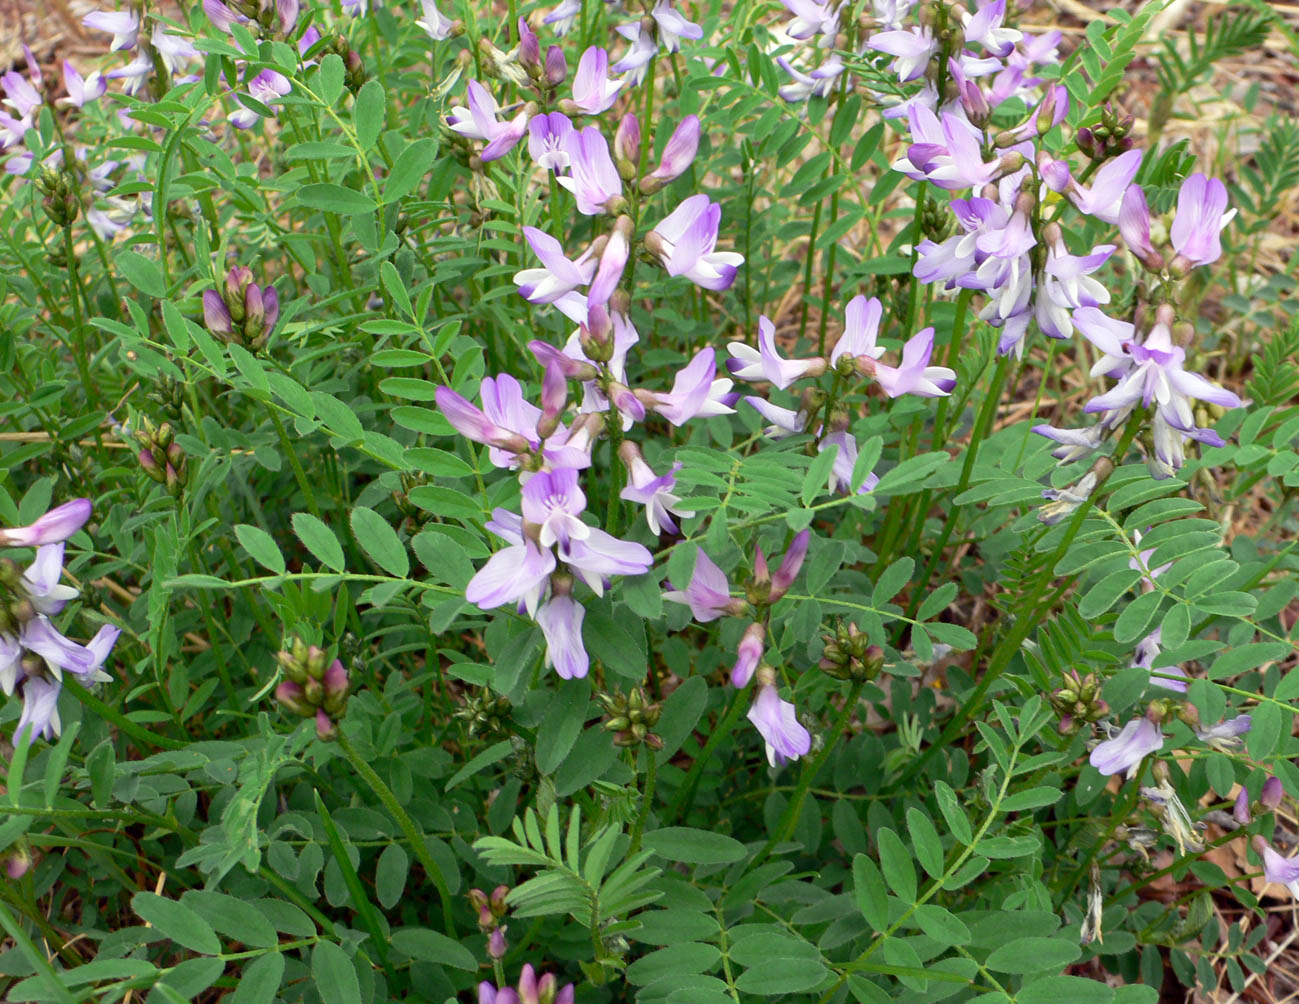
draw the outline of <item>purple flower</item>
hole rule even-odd
[[[852,489],[852,476],[858,455],[858,447],[855,437],[847,431],[833,431],[823,436],[818,446],[818,452],[822,452],[832,446],[837,447],[838,451],[828,479],[828,491],[850,493]],[[866,494],[874,490],[880,479],[873,473],[867,473],[856,494]]]
[[[771,580],[771,591],[768,599],[773,603],[786,593],[796,578],[806,556],[810,540],[810,531],[805,529],[795,535]]]
[[[1018,30],[1002,27],[1006,8],[1006,0],[993,0],[993,2],[983,2],[974,16],[967,14],[963,17],[965,41],[978,44],[991,55],[1003,59],[1011,54],[1015,46],[1022,36]]]
[[[0,528],[0,545],[16,547],[34,547],[66,541],[86,523],[92,513],[92,505],[89,499],[79,498],[63,504],[48,511],[28,526],[8,529]]]
[[[1264,866],[1264,878],[1270,883],[1285,885],[1295,899],[1299,899],[1299,856],[1289,858],[1285,858],[1268,846],[1261,836],[1255,836],[1254,848],[1262,855]]]
[[[671,6],[670,0],[658,0],[650,12],[657,29],[658,39],[669,53],[680,51],[682,39],[699,40],[703,38],[703,30],[701,26],[688,20],[685,16]]]
[[[0,76],[0,84],[8,96],[4,103],[13,108],[21,119],[27,120],[31,115],[43,102],[41,94],[28,79],[17,72],[10,70]]]
[[[668,472],[661,476],[655,474],[643,458],[638,447],[630,440],[625,440],[619,449],[619,455],[627,469],[628,485],[619,493],[622,499],[644,505],[647,524],[651,532],[657,536],[664,532],[677,533],[679,528],[673,517],[688,518],[695,516],[694,511],[679,510],[680,498],[672,493],[675,486],[675,475],[684,465],[676,462]]]
[[[1126,772],[1129,778],[1133,776],[1138,765],[1146,756],[1161,749],[1165,738],[1157,725],[1144,716],[1128,722],[1117,736],[1101,743],[1092,750],[1089,760],[1092,766],[1102,774],[1114,775]]]
[[[1205,729],[1196,728],[1195,733],[1199,740],[1216,749],[1223,751],[1230,751],[1241,746],[1240,737],[1249,731],[1252,725],[1252,718],[1248,713],[1228,720],[1223,720]]]
[[[1274,810],[1280,806],[1284,794],[1282,782],[1278,776],[1271,775],[1264,782],[1259,798],[1260,803],[1265,809]]]
[[[490,446],[489,457],[495,466],[513,468],[521,462],[521,454],[534,450],[541,444],[536,432],[536,424],[541,416],[541,410],[523,400],[521,385],[510,375],[502,374],[495,379],[485,378],[479,387],[483,406],[481,410],[449,388],[441,387],[436,391],[435,400],[438,408],[457,431],[471,440]]]
[[[802,411],[798,412],[775,405],[765,399],[754,396],[747,396],[743,399],[771,424],[763,430],[764,435],[773,439],[782,439],[804,431],[807,417]]]
[[[648,177],[660,183],[669,182],[684,173],[690,166],[696,155],[700,137],[700,122],[697,116],[689,115],[680,122],[667,143],[659,164]]]
[[[526,240],[544,267],[520,270],[513,278],[521,295],[531,303],[553,303],[580,286],[589,284],[596,272],[597,264],[587,250],[576,260],[567,259],[561,244],[554,238],[537,228],[525,226],[523,232]]]
[[[1171,342],[1171,310],[1160,309],[1156,324],[1138,342],[1133,325],[1108,318],[1095,307],[1084,307],[1075,312],[1074,321],[1081,333],[1106,355],[1092,367],[1092,375],[1104,373],[1118,380],[1117,386],[1092,400],[1084,407],[1086,412],[1126,412],[1140,403],[1146,407],[1156,406],[1159,417],[1172,428],[1189,435],[1197,431],[1190,401],[1198,399],[1226,408],[1240,407],[1243,403],[1236,395],[1196,374],[1184,370],[1185,350]]]
[[[607,141],[597,128],[589,126],[570,135],[567,147],[570,159],[571,175],[558,177],[556,181],[575,195],[579,212],[588,215],[597,215],[603,212],[610,201],[621,196],[622,181],[610,156]]]
[[[947,396],[954,387],[956,375],[950,368],[929,365],[934,345],[934,328],[928,327],[913,335],[904,345],[901,365],[896,368],[877,362],[873,364],[876,381],[891,399],[905,394],[927,397]]]
[[[1219,179],[1210,179],[1200,172],[1187,177],[1180,188],[1176,216],[1169,232],[1171,244],[1181,257],[1194,266],[1212,263],[1221,256],[1220,233],[1235,215],[1235,211],[1227,212],[1227,193],[1224,185]]]
[[[643,574],[653,566],[653,557],[644,546],[617,538],[598,528],[590,528],[586,538],[573,538],[566,548],[561,546],[559,555],[598,595],[602,595],[609,580],[614,576],[633,576]]]
[[[477,80],[470,80],[467,85],[468,97],[468,108],[455,106],[447,117],[448,126],[459,135],[488,142],[480,156],[485,163],[505,155],[518,143],[527,127],[528,115],[522,111],[513,119],[507,122],[498,122],[499,106],[494,97]]]
[[[139,20],[136,12],[128,11],[93,11],[82,18],[81,24],[93,30],[111,33],[113,37],[110,51],[134,49],[138,43]]]
[[[548,114],[536,115],[528,123],[529,140],[528,147],[530,155],[538,166],[556,172],[569,167],[570,155],[568,151],[568,142],[574,130],[571,120],[559,111]]]
[[[811,745],[811,734],[797,721],[795,705],[779,698],[775,685],[761,685],[746,716],[752,722],[764,739],[769,764],[774,768],[808,753]]]
[[[1242,826],[1248,826],[1252,820],[1252,816],[1250,812],[1250,802],[1248,790],[1242,786],[1233,805],[1232,816]]]
[[[1010,224],[1011,214],[997,202],[979,197],[968,199],[954,199],[949,203],[957,222],[964,232],[955,234],[941,243],[925,240],[918,245],[918,258],[912,273],[924,283],[943,281],[949,289],[957,285],[972,288],[982,288],[982,282],[977,278],[976,269],[988,258],[988,253],[980,249],[979,242],[983,236],[1004,230]]]
[[[441,13],[434,0],[420,0],[423,13],[422,17],[415,22],[433,41],[441,41],[450,38],[455,25],[454,21]]]
[[[701,548],[696,547],[696,560],[690,581],[685,590],[671,590],[663,594],[664,600],[689,605],[695,620],[706,623],[726,615],[735,615],[743,611],[746,603],[741,599],[731,597],[729,583],[725,574],[707,555]]]
[[[1152,245],[1150,229],[1151,219],[1144,191],[1140,185],[1132,184],[1125,193],[1120,207],[1119,222],[1120,233],[1131,252],[1144,263],[1148,262],[1160,267],[1162,260]]]
[[[909,29],[879,32],[869,37],[865,44],[867,48],[894,56],[891,67],[897,74],[899,82],[908,82],[920,78],[938,47],[931,31],[925,27],[917,27]]]
[[[833,90],[837,79],[845,70],[841,57],[836,53],[830,53],[817,68],[808,73],[802,72],[782,56],[777,58],[777,64],[793,78],[793,82],[780,87],[778,93],[782,99],[792,103],[805,101],[812,97],[828,97]]]
[[[235,12],[221,0],[203,0],[202,7],[209,20],[216,29],[230,35],[234,23],[247,23],[249,19],[245,15]]]
[[[728,379],[714,379],[716,368],[714,349],[709,347],[700,351],[687,366],[677,373],[671,393],[651,392],[648,404],[672,424],[679,427],[692,418],[733,413],[733,409],[721,402],[721,398],[731,389],[732,381]]]
[[[553,26],[557,36],[562,37],[570,31],[577,18],[581,13],[582,7],[581,0],[561,0],[560,4],[543,18],[543,23]]]
[[[1185,693],[1188,688],[1185,672],[1178,666],[1160,666],[1156,673],[1153,668],[1155,660],[1161,652],[1161,628],[1157,628],[1137,643],[1131,666],[1151,670],[1150,684],[1176,693]],[[1173,675],[1181,679],[1172,679]]]
[[[41,614],[51,615],[59,613],[69,600],[76,598],[79,594],[79,590],[71,586],[60,585],[65,543],[60,542],[39,547],[32,565],[24,572],[24,576],[27,595],[36,611]]]
[[[668,273],[673,276],[684,276],[701,287],[713,290],[723,290],[730,287],[744,258],[739,253],[715,251],[722,208],[701,193],[686,199],[645,237],[646,247],[659,257]]]
[[[61,685],[54,681],[39,677],[27,677],[22,686],[23,706],[13,737],[13,742],[17,746],[26,731],[28,742],[38,738],[50,739],[62,731],[57,706],[58,697],[61,691]]]
[[[268,107],[274,105],[278,98],[290,93],[292,86],[289,80],[280,73],[267,69],[256,75],[248,84],[248,91],[251,98]],[[260,113],[249,107],[241,107],[226,117],[231,125],[237,128],[250,128],[261,118]]]
[[[582,54],[574,79],[572,104],[579,110],[591,115],[596,115],[610,108],[616,100],[619,91],[626,84],[625,80],[612,81],[608,76],[609,60],[606,49],[591,46]]]
[[[633,231],[633,225],[629,216],[620,216],[608,238],[603,251],[593,280],[588,291],[588,308],[607,304],[621,278],[630,255],[630,247],[629,238]]]
[[[545,663],[547,667],[553,666],[560,677],[566,679],[586,677],[589,669],[589,658],[583,643],[581,630],[585,611],[582,605],[566,593],[553,595],[536,611],[536,621],[542,629],[546,642]]]
[[[1140,166],[1142,159],[1142,151],[1133,149],[1106,163],[1097,171],[1090,188],[1083,186],[1075,180],[1071,182],[1069,196],[1081,213],[1094,216],[1110,224],[1118,224],[1124,197]]]
[[[1100,282],[1090,277],[1092,273],[1101,268],[1117,248],[1113,245],[1101,245],[1093,249],[1091,255],[1077,256],[1070,254],[1059,232],[1048,246],[1048,253],[1041,284],[1037,290],[1036,315],[1042,331],[1050,337],[1062,339],[1071,336],[1073,331],[1072,311],[1080,307],[1095,307],[1110,302],[1110,294]]]
[[[728,351],[733,358],[727,362],[727,370],[736,378],[747,380],[766,380],[783,390],[797,380],[810,376],[817,376],[826,371],[826,361],[822,358],[795,360],[785,360],[780,357],[774,341],[774,325],[764,314],[759,317],[759,349],[755,350],[744,342],[732,342],[728,344]]]
[[[868,300],[864,295],[858,295],[849,301],[845,310],[845,331],[833,348],[829,361],[832,367],[845,355],[851,358],[864,357],[877,361],[884,353],[885,349],[877,344],[878,327],[882,314],[882,307],[878,298],[873,297]]]
[[[521,517],[499,507],[486,527],[496,535],[509,542],[509,546],[497,551],[473,577],[466,587],[466,599],[486,611],[504,604],[521,602],[531,613],[536,611],[545,584],[557,564],[551,550],[541,548],[532,538],[523,536]]]
[[[785,31],[792,39],[805,40],[817,34],[821,34],[831,37],[838,33],[839,21],[839,8],[831,6],[831,2],[818,3],[813,0],[781,0],[782,4],[795,18],[785,26]]]
[[[96,71],[83,78],[71,63],[65,59],[63,63],[63,79],[67,96],[58,103],[81,107],[105,94],[107,84],[101,73]]]
[[[942,114],[941,123],[935,114],[922,106],[912,106],[910,114],[912,134],[923,138],[909,147],[906,158],[914,169],[913,177],[924,177],[940,188],[953,190],[989,184],[1003,169],[1001,159],[983,162],[979,132],[962,118],[946,112]]]
[[[533,475],[522,488],[522,516],[527,522],[538,526],[537,539],[540,546],[549,548],[558,543],[562,549],[569,547],[572,541],[588,539],[591,529],[579,518],[586,506],[586,498],[578,484],[578,473],[571,468],[553,471],[542,471]]]
[[[745,630],[737,649],[737,659],[731,671],[730,678],[731,685],[737,689],[745,687],[751,678],[761,659],[764,652],[765,629],[761,623],[754,622]]]
[[[641,21],[636,21],[616,26],[616,32],[631,43],[628,49],[612,68],[616,72],[625,74],[624,82],[638,87],[643,80],[649,65],[658,52],[658,43],[653,32],[646,30]]]

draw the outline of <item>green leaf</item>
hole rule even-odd
[[[208,890],[190,890],[181,895],[181,903],[192,909],[217,931],[252,948],[271,948],[278,945],[279,939],[275,929],[256,908],[242,899]]]
[[[392,843],[382,852],[377,863],[375,873],[375,894],[380,904],[386,909],[391,909],[402,897],[409,871],[409,856],[400,844]]]
[[[437,145],[432,139],[424,138],[410,143],[398,156],[394,162],[385,184],[382,197],[385,204],[390,204],[411,193],[432,167],[437,154]]]
[[[372,199],[360,192],[332,183],[317,183],[304,186],[297,193],[298,202],[309,208],[345,216],[374,212],[376,205]]]
[[[934,788],[939,807],[950,830],[959,842],[969,846],[973,838],[971,826],[968,818],[955,792],[947,783],[940,780],[935,782]]]
[[[1160,605],[1162,594],[1156,590],[1139,596],[1126,606],[1119,615],[1114,627],[1114,636],[1116,641],[1122,644],[1134,641],[1145,634]]]
[[[744,971],[735,981],[735,987],[742,992],[759,996],[774,996],[811,990],[821,984],[830,972],[820,961],[811,961],[805,958],[777,958],[765,959]]]
[[[234,527],[236,536],[244,550],[260,564],[276,574],[283,574],[286,570],[285,561],[273,539],[267,532],[257,527],[246,524],[239,524]]]
[[[916,907],[913,917],[917,925],[925,934],[944,945],[963,945],[971,942],[971,931],[960,919],[944,908],[933,904],[923,904]]]
[[[709,694],[707,683],[703,676],[691,676],[681,683],[664,702],[660,718],[655,730],[663,742],[663,747],[656,755],[660,764],[664,763],[675,754],[695,727],[707,707]]]
[[[384,287],[392,301],[406,316],[410,316],[414,313],[409,296],[402,279],[395,266],[389,261],[384,261],[380,267],[380,274]],[[409,378],[393,378],[389,381],[385,381],[385,384],[395,381],[407,381],[422,385],[426,381],[409,380]],[[433,396],[419,398],[426,400],[433,400],[437,387],[433,387]],[[397,396],[413,396],[411,395],[393,395]],[[385,388],[386,393],[392,392]]]
[[[1022,974],[1060,970],[1077,959],[1082,952],[1078,945],[1061,939],[1034,937],[1024,937],[1001,946],[991,953],[985,963],[988,968],[1000,972]]]
[[[283,954],[277,951],[271,951],[242,968],[239,974],[234,993],[228,999],[231,1004],[271,1004],[275,1000],[283,978],[285,963]]]
[[[562,682],[556,695],[547,703],[545,715],[537,731],[535,758],[538,770],[545,775],[553,774],[571,750],[588,715],[590,687],[585,679],[572,679]]]
[[[337,53],[329,52],[321,61],[317,76],[317,80],[319,95],[325,104],[331,107],[337,105],[338,101],[342,94],[345,81],[345,68],[341,58]]]
[[[915,903],[917,894],[917,881],[910,852],[900,838],[892,829],[884,828],[877,832],[876,837],[881,869],[889,888],[907,904]]]
[[[394,929],[391,936],[392,947],[414,959],[441,965],[448,965],[471,973],[478,968],[478,962],[472,953],[460,943],[438,932],[424,928],[411,927]]]
[[[167,294],[167,288],[161,270],[156,262],[137,252],[127,250],[116,255],[115,262],[120,273],[133,287],[156,299],[163,299]]]
[[[879,607],[891,600],[912,578],[916,562],[910,557],[902,557],[893,562],[880,576],[873,591],[871,602],[873,606]]]
[[[888,928],[889,916],[886,887],[882,875],[873,861],[866,854],[856,854],[853,858],[852,865],[854,897],[857,906],[866,922],[878,932],[883,932]]]
[[[1017,1004],[1059,1004],[1066,1001],[1070,1004],[1110,1004],[1115,998],[1115,989],[1099,981],[1071,975],[1060,975],[1026,982],[1016,995]]]
[[[1124,568],[1108,574],[1084,593],[1078,602],[1077,613],[1086,620],[1093,620],[1108,610],[1140,580],[1142,572],[1134,569]]]
[[[377,79],[371,78],[361,88],[356,96],[353,108],[353,119],[360,146],[367,151],[371,149],[383,128],[386,111],[386,101],[383,86]]]
[[[940,878],[944,872],[944,854],[940,837],[930,818],[918,808],[912,807],[906,813],[909,834],[918,860],[924,869],[931,877]]]
[[[131,900],[132,907],[136,914],[169,939],[179,945],[205,955],[218,955],[221,951],[220,942],[211,926],[192,909],[180,902],[147,892],[141,892],[134,895]]]
[[[693,864],[718,864],[736,862],[744,859],[748,853],[743,844],[729,836],[714,832],[684,827],[667,827],[645,834],[643,843],[646,848],[669,860]]]
[[[1039,808],[1054,804],[1063,796],[1062,791],[1054,787],[1042,786],[1014,793],[1006,798],[1001,804],[1001,810],[1005,812],[1020,811]]]
[[[1258,705],[1251,713],[1251,727],[1246,737],[1247,749],[1251,757],[1261,760],[1271,756],[1278,751],[1283,733],[1288,735],[1292,726],[1292,714],[1274,702],[1265,702]]]
[[[359,505],[351,513],[351,524],[358,543],[370,558],[383,570],[402,579],[409,574],[409,559],[404,546],[395,531],[386,519],[373,510]]]
[[[323,564],[336,571],[345,571],[345,559],[343,550],[333,531],[320,519],[308,513],[295,513],[291,518],[293,530],[305,547]]]
[[[804,505],[809,504],[816,497],[826,492],[829,476],[838,452],[838,444],[832,444],[827,448],[821,451],[812,461],[804,478],[801,488],[801,499]]]
[[[333,941],[321,940],[313,949],[311,959],[312,976],[323,1004],[354,1004],[361,999],[359,982],[351,960],[343,949]]]

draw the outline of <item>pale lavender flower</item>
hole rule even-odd
[[[1259,798],[1259,802],[1265,809],[1274,810],[1280,806],[1284,793],[1281,779],[1274,775],[1270,775],[1263,784]]]
[[[1294,899],[1299,899],[1299,856],[1284,858],[1267,844],[1261,836],[1256,836],[1254,842],[1255,849],[1262,855],[1264,866],[1264,876],[1267,882],[1286,886]]]
[[[1106,163],[1096,172],[1090,188],[1080,184],[1075,180],[1071,181],[1069,196],[1077,208],[1084,214],[1094,216],[1110,224],[1118,224],[1124,197],[1140,166],[1143,152],[1135,149],[1126,152]]]
[[[548,549],[543,549],[532,538],[524,536],[521,517],[499,507],[493,514],[494,519],[485,525],[497,536],[507,541],[509,545],[496,552],[472,578],[466,588],[466,599],[485,611],[509,603],[521,603],[535,615],[545,585],[556,566],[554,554]]]
[[[1236,822],[1243,826],[1248,826],[1252,820],[1250,809],[1250,800],[1248,790],[1242,786],[1233,805],[1232,815]]]
[[[598,528],[590,528],[586,538],[573,538],[567,547],[560,546],[559,556],[568,565],[599,595],[603,594],[609,580],[614,576],[633,576],[643,574],[653,566],[653,557],[645,547],[637,543],[619,539]]]
[[[1140,185],[1132,184],[1124,195],[1120,208],[1119,223],[1120,232],[1125,242],[1134,255],[1144,263],[1152,264],[1157,268],[1162,266],[1162,258],[1153,247],[1150,228],[1151,218],[1144,191]]]
[[[57,705],[62,686],[54,681],[39,677],[29,677],[24,680],[22,688],[23,706],[13,737],[14,744],[18,746],[26,732],[26,739],[30,742],[37,738],[51,739],[62,731]]]
[[[843,355],[852,358],[863,357],[878,361],[886,350],[877,344],[878,328],[882,313],[882,306],[878,298],[873,297],[868,300],[864,295],[858,295],[848,302],[845,311],[845,331],[833,348],[830,358],[832,368]]]
[[[730,674],[730,684],[738,689],[746,686],[762,658],[764,650],[765,629],[761,623],[755,621],[745,630],[737,649],[737,658]]]
[[[609,61],[607,50],[592,45],[582,54],[573,82],[573,105],[585,114],[596,115],[610,108],[616,100],[619,92],[625,84],[625,80],[614,81],[608,77]]]
[[[568,144],[574,130],[571,120],[559,111],[535,116],[528,123],[529,140],[528,147],[531,157],[538,166],[554,172],[567,168],[570,163]]]
[[[769,684],[760,687],[746,716],[763,737],[769,764],[774,768],[808,753],[811,745],[811,734],[797,721],[795,705],[779,698],[777,687]]]
[[[1093,471],[1088,471],[1076,484],[1065,486],[1059,489],[1046,489],[1041,492],[1042,497],[1049,501],[1038,510],[1038,520],[1048,526],[1056,525],[1075,512],[1081,506],[1086,503],[1097,484],[1097,474]]]
[[[1153,668],[1155,660],[1161,652],[1161,628],[1157,628],[1137,643],[1131,664],[1132,668],[1143,668],[1152,671],[1149,684],[1178,693],[1184,693],[1188,690],[1187,675],[1179,666],[1160,666],[1156,673]],[[1173,675],[1181,679],[1172,679]]]
[[[569,469],[536,472],[522,488],[522,515],[525,521],[538,527],[537,534],[538,543],[543,547],[551,547],[558,543],[563,550],[573,541],[589,538],[591,529],[579,517],[585,509],[586,499],[579,485],[577,471]]]
[[[489,446],[489,458],[496,467],[514,468],[522,461],[522,455],[541,446],[536,427],[542,411],[523,399],[521,387],[516,379],[507,373],[495,378],[484,378],[480,386],[482,411],[449,387],[439,387],[435,393],[436,405],[454,428],[467,438]]]
[[[1195,733],[1198,739],[1213,748],[1225,752],[1229,752],[1240,747],[1242,743],[1240,737],[1249,731],[1252,725],[1252,717],[1248,713],[1230,719],[1221,721],[1205,729],[1196,728]]]
[[[249,23],[248,17],[233,10],[221,0],[202,0],[202,7],[209,20],[216,29],[230,35],[234,23]]]
[[[514,275],[513,280],[524,298],[533,303],[553,303],[580,286],[589,284],[596,272],[597,263],[587,250],[574,261],[567,258],[559,241],[537,228],[524,226],[523,231],[526,240],[542,263],[542,268],[523,269]]]
[[[797,40],[805,40],[817,34],[825,35],[832,38],[839,30],[839,7],[832,6],[832,2],[817,3],[813,0],[781,0],[782,4],[795,18],[785,26],[786,35]]]
[[[729,342],[727,348],[732,358],[727,361],[727,368],[733,377],[750,381],[765,380],[783,390],[796,381],[811,376],[818,376],[826,371],[826,361],[822,358],[786,360],[780,356],[774,340],[774,325],[764,314],[759,317],[759,348],[755,349],[743,342]]]
[[[447,117],[448,126],[459,134],[471,139],[483,140],[487,143],[480,156],[485,163],[503,156],[517,144],[526,130],[528,118],[527,113],[522,111],[514,118],[506,122],[498,121],[500,107],[491,93],[476,80],[469,80],[467,85],[468,99],[468,108],[455,106]]]
[[[955,286],[983,286],[977,275],[977,269],[989,256],[978,247],[982,236],[1007,229],[1012,215],[995,201],[979,197],[969,199],[952,199],[949,206],[963,231],[939,243],[925,239],[917,246],[918,256],[912,273],[923,283],[944,282],[949,289]]]
[[[167,32],[162,24],[155,24],[150,41],[156,55],[161,61],[169,74],[175,76],[191,62],[199,58],[199,53],[188,38]]]
[[[1018,30],[1002,27],[1006,10],[1006,0],[995,0],[981,4],[976,14],[972,15],[967,14],[963,17],[965,41],[978,44],[991,55],[1000,58],[1008,57],[1022,36]]]
[[[1042,423],[1033,427],[1033,432],[1061,444],[1058,448],[1052,451],[1052,456],[1063,463],[1068,463],[1090,455],[1100,448],[1104,440],[1105,427],[1100,425],[1082,429],[1059,429]]]
[[[838,77],[846,70],[841,58],[837,53],[830,53],[817,68],[806,74],[794,66],[782,56],[776,58],[778,65],[793,78],[793,82],[780,87],[778,92],[781,98],[792,103],[805,101],[811,97],[826,98],[833,91]]]
[[[81,22],[84,26],[95,30],[113,34],[110,51],[134,49],[138,41],[139,22],[138,15],[133,11],[100,11],[96,10],[84,16]]]
[[[946,367],[929,365],[934,345],[934,328],[928,327],[913,335],[905,344],[900,366],[896,368],[877,362],[873,363],[875,379],[891,399],[905,394],[927,397],[947,396],[955,386],[956,372]]]
[[[543,18],[543,23],[553,26],[557,36],[562,37],[568,33],[581,13],[582,7],[581,0],[563,0],[548,14]]]
[[[676,374],[672,392],[645,392],[647,406],[651,407],[678,428],[691,418],[733,413],[733,409],[721,402],[733,383],[728,379],[715,379],[716,365],[714,349],[709,347],[698,352],[690,363]]]
[[[1124,773],[1130,778],[1134,775],[1139,764],[1146,756],[1161,750],[1165,737],[1157,725],[1148,718],[1142,717],[1128,722],[1117,736],[1099,744],[1092,750],[1089,760],[1092,766],[1102,774],[1113,775]]]
[[[900,82],[913,81],[923,76],[929,61],[939,48],[930,28],[921,26],[908,29],[879,32],[869,37],[865,44],[867,48],[894,56],[890,67],[897,75]]]
[[[730,595],[730,587],[726,575],[707,555],[702,548],[696,547],[696,560],[690,581],[684,590],[674,589],[663,593],[663,600],[688,605],[695,620],[706,623],[727,615],[735,615],[744,611],[745,601]]]
[[[369,0],[342,0],[342,6],[345,12],[350,16],[354,18],[364,17],[367,13]]]
[[[771,403],[765,399],[754,396],[747,396],[743,399],[771,424],[762,431],[769,438],[778,440],[804,431],[806,417],[802,412],[784,408]]]
[[[628,482],[619,495],[624,500],[638,503],[644,506],[646,519],[651,533],[657,536],[664,532],[676,534],[679,528],[673,516],[683,519],[693,517],[696,512],[679,509],[680,498],[673,493],[676,473],[684,466],[681,462],[674,463],[669,472],[658,476],[643,458],[635,444],[626,439],[618,451],[627,469]]]
[[[57,680],[61,681],[63,672],[68,671],[80,676],[91,675],[97,667],[94,653],[87,647],[72,641],[61,634],[45,616],[39,615],[23,623],[17,639],[22,648],[41,657],[49,671]]]
[[[667,142],[660,163],[648,177],[659,182],[666,183],[676,178],[688,170],[696,155],[700,137],[700,121],[696,115],[688,115],[680,122]]]
[[[1036,301],[1037,317],[1041,331],[1050,337],[1061,339],[1070,337],[1073,331],[1072,312],[1079,307],[1095,307],[1110,302],[1110,294],[1100,282],[1091,278],[1091,274],[1101,268],[1116,249],[1116,245],[1101,245],[1094,248],[1091,254],[1084,256],[1071,255],[1060,234],[1055,233],[1056,239],[1048,245],[1048,253],[1041,284],[1038,288]]]
[[[61,542],[39,547],[32,565],[24,572],[26,592],[35,610],[41,614],[51,615],[59,613],[68,601],[77,597],[80,593],[75,587],[60,585],[65,544]]]
[[[95,70],[87,77],[83,77],[68,60],[63,63],[63,79],[67,96],[59,100],[59,104],[71,105],[80,108],[86,104],[99,98],[106,92],[107,84],[101,73]]]
[[[278,99],[290,93],[292,86],[288,78],[273,70],[266,69],[256,75],[248,84],[248,92],[250,97],[269,108],[278,102]],[[250,107],[242,106],[227,116],[229,123],[236,128],[250,128],[260,120],[261,114]]]
[[[553,666],[562,679],[586,678],[589,668],[589,657],[582,639],[582,625],[585,612],[584,607],[567,593],[552,595],[537,611],[535,620],[542,629],[546,642],[545,665],[549,667]]]
[[[1177,213],[1169,232],[1170,241],[1179,256],[1194,266],[1212,263],[1221,256],[1220,233],[1235,215],[1235,210],[1227,212],[1227,193],[1224,185],[1219,179],[1209,179],[1202,173],[1196,173],[1185,179],[1179,191]]]
[[[26,120],[42,105],[43,99],[40,93],[27,78],[15,71],[11,70],[0,75],[0,84],[8,96],[4,103],[12,107],[20,118]]]
[[[600,215],[611,201],[621,197],[622,181],[610,156],[607,140],[596,127],[589,126],[570,135],[567,146],[570,159],[571,175],[557,177],[557,182],[575,195],[579,212],[585,215]]]
[[[607,304],[621,278],[630,255],[630,245],[629,240],[633,227],[631,219],[623,215],[609,235],[593,280],[588,291],[588,308]]]
[[[78,498],[58,506],[48,511],[28,526],[15,528],[0,528],[0,546],[23,547],[37,547],[66,541],[86,523],[92,513],[92,505],[89,499]]]
[[[443,15],[434,0],[420,0],[422,9],[422,17],[415,22],[433,41],[441,41],[450,38],[455,24],[454,20]]]
[[[745,258],[736,252],[720,252],[715,250],[722,209],[702,193],[686,199],[645,237],[646,247],[659,258],[671,276],[684,276],[701,287],[713,290],[724,290],[731,286]]]
[[[988,184],[1003,171],[1001,159],[983,162],[979,135],[965,120],[946,112],[942,113],[941,121],[924,106],[913,106],[910,115],[913,135],[931,137],[911,144],[906,157],[916,173],[914,177],[923,177],[944,190],[955,190]],[[941,142],[932,139],[940,134]]]
[[[644,29],[640,20],[616,26],[615,31],[630,43],[629,48],[612,68],[614,72],[625,74],[623,82],[636,86],[640,85],[648,71],[648,66],[658,52],[658,43],[653,33]]]
[[[668,52],[680,51],[682,39],[699,40],[703,38],[703,30],[701,26],[689,20],[672,6],[670,0],[658,0],[649,13],[656,24],[659,41]]]
[[[852,476],[858,455],[858,445],[854,436],[845,430],[828,432],[818,443],[818,452],[823,452],[832,446],[837,447],[837,453],[828,478],[828,491],[833,492],[852,493]],[[880,478],[870,471],[857,489],[857,494],[869,494],[878,484]]]

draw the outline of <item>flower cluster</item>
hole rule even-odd
[[[479,985],[478,1004],[573,1004],[575,997],[575,987],[571,983],[560,988],[554,974],[545,973],[538,977],[531,964],[523,964],[516,989],[508,987],[498,988],[486,980]]]
[[[72,641],[58,631],[50,618],[60,612],[79,590],[61,584],[65,541],[78,531],[91,516],[91,502],[79,498],[50,510],[29,526],[0,530],[0,546],[36,548],[35,560],[24,572],[9,558],[0,559],[0,687],[6,695],[21,694],[23,704],[14,739],[57,736],[61,727],[57,704],[65,671],[89,682],[111,679],[101,669],[121,630],[105,624],[85,646]]]

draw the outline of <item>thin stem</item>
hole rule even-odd
[[[451,898],[440,869],[431,856],[419,827],[404,809],[395,795],[369,763],[358,754],[344,730],[339,728],[337,740],[339,747],[353,768],[367,784],[402,829],[422,866],[438,892],[441,902],[446,936],[456,938],[456,932],[451,910]]]
[[[273,407],[267,407],[267,412],[272,422],[283,449],[289,461],[299,486],[305,497],[308,509],[314,517],[321,520],[321,513],[316,501],[313,489],[297,455],[296,449],[288,436],[281,419]]]
[[[657,757],[655,752],[646,746],[645,751],[647,762],[646,778],[644,784],[641,809],[634,823],[628,853],[629,857],[634,855],[640,850],[644,829],[653,804],[657,778]]]

